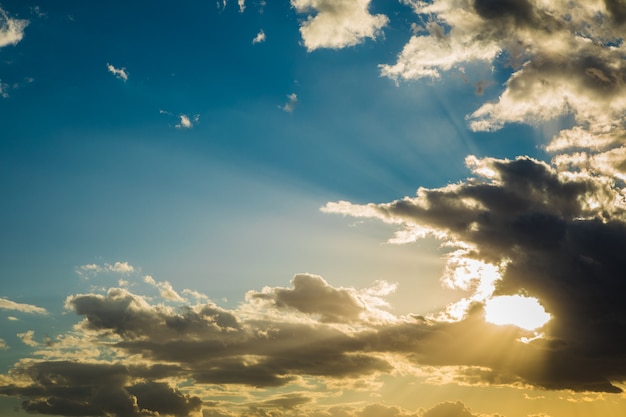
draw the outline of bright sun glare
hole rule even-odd
[[[519,295],[513,295],[509,296],[499,296],[489,299],[485,305],[485,318],[487,322],[498,325],[514,325],[526,330],[533,330],[541,327],[549,321],[551,316],[545,311],[543,307],[536,298],[526,297]]]

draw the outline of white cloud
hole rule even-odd
[[[153,286],[158,289],[161,297],[166,300],[171,301],[181,302],[186,300],[177,293],[173,288],[171,284],[167,281],[160,282],[156,282],[152,276],[146,275],[144,278],[144,282]]]
[[[265,41],[266,40],[266,36],[263,30],[260,30],[258,34],[253,38],[252,43],[255,44],[261,43]]]
[[[121,262],[117,261],[112,264],[108,263],[104,263],[103,265],[95,264],[87,264],[79,266],[75,268],[76,273],[81,276],[86,276],[95,275],[99,273],[108,272],[116,273],[121,274],[129,274],[135,272],[137,269],[127,262]]]
[[[29,313],[45,314],[48,312],[43,308],[28,304],[17,303],[13,301],[9,300],[5,298],[0,298],[0,309],[20,311],[20,312]]]
[[[128,79],[128,73],[126,72],[126,68],[117,68],[112,65],[108,63],[107,64],[107,70],[118,78],[124,80],[122,81],[127,81]]]
[[[5,350],[9,348],[9,347],[6,342],[2,339],[0,339],[0,350]]]
[[[35,332],[32,330],[30,330],[23,333],[18,333],[17,336],[23,343],[29,346],[34,347],[38,346],[40,344],[34,340],[34,336]]]
[[[199,120],[199,115],[191,116],[189,116],[185,114],[181,114],[178,116],[180,120],[180,122],[174,126],[177,128],[182,129],[191,129]]]
[[[355,45],[367,38],[375,39],[390,19],[381,14],[371,15],[368,10],[371,0],[291,0],[292,5],[298,13],[311,13],[302,24],[300,30],[304,44],[309,51],[321,48],[332,48],[337,49]]]
[[[293,93],[288,95],[287,94],[288,101],[284,106],[280,107],[283,111],[290,113],[292,113],[298,101],[298,99],[297,94]]]
[[[23,39],[24,33],[24,29],[28,26],[29,22],[28,20],[23,20],[10,18],[6,12],[0,6],[0,48],[9,45],[15,45]]]

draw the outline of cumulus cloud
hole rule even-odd
[[[0,339],[0,350],[5,350],[9,348],[9,347],[6,342],[2,339]]]
[[[253,38],[252,43],[255,44],[265,42],[266,38],[265,32],[262,30],[260,30],[257,35]]]
[[[109,72],[113,74],[117,78],[122,79],[125,83],[128,79],[128,74],[126,70],[126,68],[117,68],[112,65],[108,63],[106,64],[107,68]]]
[[[603,294],[592,290],[593,269],[607,270],[613,257],[590,244],[585,259],[567,255],[582,244],[576,233],[564,244],[546,243],[544,256],[537,248],[531,266],[519,255],[526,246],[517,247],[509,234],[522,233],[533,226],[532,207],[543,207],[545,194],[553,194],[562,212],[568,212],[572,223],[584,212],[583,203],[575,197],[594,185],[563,181],[545,166],[532,161],[519,162],[525,169],[512,162],[492,160],[488,166],[501,183],[522,185],[515,174],[534,170],[541,186],[522,189],[503,200],[497,189],[505,186],[473,183],[434,197],[443,190],[424,191],[427,201],[414,206],[430,207],[432,217],[441,217],[440,227],[454,241],[491,240],[494,245],[488,252],[477,249],[465,256],[489,262],[504,254],[512,258],[502,276],[501,294],[518,290],[521,268],[534,276],[525,290],[543,298],[558,323],[546,331],[546,337],[523,342],[522,338],[533,333],[524,329],[487,323],[482,303],[473,303],[458,320],[444,320],[433,317],[394,316],[385,310],[384,297],[392,292],[395,286],[380,282],[363,289],[334,287],[320,276],[300,273],[293,278],[291,287],[271,287],[248,292],[245,303],[230,311],[200,297],[195,305],[172,297],[167,305],[124,288],[110,288],[104,293],[75,294],[66,298],[65,309],[82,318],[69,333],[44,344],[37,344],[41,358],[17,362],[10,371],[10,383],[0,384],[0,395],[24,397],[24,410],[44,414],[135,416],[150,412],[176,416],[196,415],[202,408],[205,415],[228,415],[242,405],[202,404],[199,395],[218,386],[223,390],[236,387],[265,388],[292,386],[291,393],[247,401],[246,410],[279,409],[302,416],[315,409],[315,395],[295,394],[298,388],[305,390],[314,382],[342,387],[384,374],[414,372],[416,377],[428,374],[428,369],[447,369],[439,382],[472,385],[536,386],[584,391],[619,391],[610,381],[622,380],[626,374],[622,348],[620,283],[608,276],[614,299],[604,300],[604,311],[593,311],[589,303],[598,303]],[[485,219],[468,232],[459,222],[449,226],[440,210],[444,201],[460,210],[472,198],[502,207],[493,215],[509,216],[494,222]],[[373,406],[351,410],[353,416],[432,416],[444,415],[473,416],[462,403],[449,403],[419,413],[393,407]],[[372,212],[402,218],[399,224],[416,223],[424,214],[407,203],[401,209],[390,203],[384,210],[371,206]],[[551,271],[541,272],[549,256],[572,264],[557,277],[546,281]],[[35,346],[34,331],[19,334],[23,342]],[[519,202],[520,195],[533,195],[535,205]],[[614,225],[599,226],[589,219],[590,228],[613,230]],[[566,275],[571,281],[568,288],[558,287]],[[477,212],[458,222],[485,217]],[[159,283],[149,276],[145,282],[159,289]],[[182,381],[194,380],[193,393]],[[554,228],[546,227],[546,235],[556,237]],[[512,202],[520,208],[509,214]],[[575,272],[584,264],[594,267]],[[496,350],[484,349],[484,345],[500,347]],[[602,349],[609,341],[613,350]],[[469,205],[478,211],[481,204]]]
[[[474,175],[464,182],[437,189],[420,188],[416,196],[381,204],[358,205],[345,202],[328,203],[322,211],[360,217],[376,218],[400,227],[401,241],[412,241],[431,234],[442,241],[445,246],[452,248],[448,270],[449,280],[478,294],[486,287],[488,292],[469,300],[481,302],[494,295],[527,294],[538,299],[552,318],[547,326],[543,349],[550,365],[539,375],[519,375],[528,382],[548,388],[566,388],[577,390],[622,391],[610,382],[626,379],[626,364],[623,360],[626,329],[624,302],[626,284],[621,277],[626,264],[620,252],[626,243],[625,193],[610,178],[578,173],[560,172],[546,163],[522,157],[512,161],[489,158],[480,159],[469,157],[467,161]],[[462,317],[469,318],[477,303],[465,303]],[[466,266],[476,264],[491,267],[494,272],[489,274]]]
[[[332,48],[337,49],[355,45],[360,43],[366,38],[375,39],[390,19],[381,14],[373,15],[369,13],[370,0],[291,0],[292,5],[298,13],[308,14],[307,18],[301,25],[300,32],[306,48],[310,51],[320,48]]]
[[[585,171],[596,170],[623,180],[626,173],[626,152],[623,148],[626,135],[626,99],[625,89],[626,71],[623,40],[624,8],[619,2],[603,0],[581,2],[528,0],[495,2],[486,0],[440,0],[431,2],[405,0],[421,18],[421,23],[394,63],[381,65],[381,73],[398,81],[425,78],[440,78],[442,73],[454,69],[463,70],[465,66],[479,62],[498,69],[508,65],[513,71],[497,101],[486,102],[468,116],[469,127],[477,132],[498,130],[508,123],[527,123],[536,125],[568,115],[575,120],[576,126],[558,133],[547,147],[550,152],[557,152],[558,162],[563,169]]]
[[[10,45],[15,45],[23,39],[25,28],[30,24],[28,20],[17,19],[11,18],[5,10],[0,7],[0,48]]]
[[[0,309],[20,311],[21,312],[28,313],[43,314],[47,314],[46,309],[34,305],[19,303],[10,300],[6,298],[0,298]]]

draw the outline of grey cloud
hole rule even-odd
[[[424,353],[425,346],[441,346],[431,336],[413,345],[423,363],[485,366],[520,376],[528,383],[546,388],[616,392],[622,391],[610,382],[626,380],[626,337],[626,311],[625,304],[626,282],[623,278],[626,262],[621,253],[626,244],[626,225],[623,208],[615,202],[620,200],[619,190],[610,188],[603,179],[590,176],[561,175],[547,165],[528,158],[520,158],[514,161],[487,159],[477,163],[476,172],[491,171],[491,179],[474,178],[455,186],[432,190],[420,189],[418,196],[384,204],[361,206],[329,204],[326,211],[380,218],[387,222],[404,224],[406,228],[427,227],[451,245],[469,246],[468,258],[496,264],[506,263],[495,294],[513,294],[524,292],[539,299],[553,318],[546,329],[548,341],[519,347],[529,359],[543,355],[547,362],[540,370],[524,360],[514,360],[506,367],[480,356],[464,356],[463,346],[457,346],[459,351],[446,358],[445,349]],[[443,325],[446,333],[459,331],[459,340],[465,340],[463,332],[479,324]],[[482,325],[478,334],[486,335],[490,330]],[[424,335],[415,335],[415,340],[423,339]]]
[[[359,315],[365,311],[364,305],[352,291],[345,289],[337,289],[332,287],[320,276],[308,274],[298,274],[292,279],[293,289],[277,288],[270,293],[249,293],[250,297],[272,301],[276,308],[293,308],[303,313],[319,315],[322,322],[351,322],[359,320]]]
[[[486,19],[511,18],[517,23],[531,24],[534,19],[533,16],[533,7],[528,0],[474,0],[474,8],[480,16]]]
[[[610,14],[612,19],[617,25],[623,25],[626,21],[626,5],[623,1],[619,0],[604,0],[607,10]]]
[[[193,335],[198,333],[227,331],[238,329],[237,319],[229,313],[212,304],[197,306],[196,310],[189,308],[182,308],[179,313],[165,307],[149,305],[145,299],[120,288],[111,288],[106,295],[90,294],[70,296],[66,301],[66,307],[85,317],[83,324],[85,328],[98,331],[107,330],[130,339],[157,335],[163,340],[181,335]]]
[[[129,417],[158,415],[184,417],[199,409],[201,402],[199,398],[186,395],[165,383],[155,382],[132,382],[147,376],[163,376],[165,369],[158,369],[154,373],[148,368],[126,366],[119,364],[83,363],[68,361],[43,361],[23,365],[13,370],[13,374],[21,380],[27,375],[32,383],[27,386],[10,386],[0,387],[0,394],[27,397],[22,406],[24,410],[33,413],[72,416],[106,416]]]

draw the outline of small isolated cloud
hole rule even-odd
[[[107,64],[107,68],[109,72],[116,76],[116,78],[121,79],[126,82],[128,79],[128,74],[126,70],[126,68],[117,68],[112,65],[108,63]]]
[[[263,30],[260,30],[258,34],[253,38],[252,43],[252,44],[256,44],[264,42],[266,40],[266,36]]]
[[[38,346],[40,344],[34,340],[34,336],[35,332],[32,330],[30,330],[23,333],[18,333],[17,336],[22,342],[23,343],[29,346],[34,347]]]
[[[185,114],[181,114],[178,116],[180,120],[178,124],[175,125],[176,128],[183,129],[191,129],[199,120],[199,115],[196,115],[192,117]]]
[[[0,7],[0,48],[9,45],[15,45],[23,39],[25,29],[28,25],[30,21],[25,20],[10,18],[5,10]]]
[[[178,123],[173,126],[178,129],[191,129],[199,122],[200,116],[199,114],[192,116],[185,114],[180,114],[176,115],[169,111],[161,109],[159,113],[178,119]]]
[[[306,48],[310,51],[320,48],[329,48],[338,49],[359,44],[366,38],[376,39],[382,29],[390,20],[382,14],[370,15],[369,10],[370,0],[291,0],[292,5],[298,13],[308,13],[307,19],[301,25],[300,32]]]
[[[298,98],[296,93],[292,93],[292,94],[287,95],[288,101],[286,104],[281,107],[280,108],[284,111],[289,113],[293,112],[298,101]]]
[[[9,348],[9,347],[6,342],[2,339],[0,339],[0,350],[5,350]]]
[[[0,309],[20,311],[25,313],[46,314],[47,312],[45,309],[37,306],[27,304],[17,303],[13,301],[9,300],[5,298],[0,298]]]

